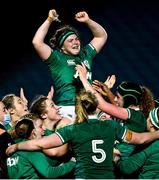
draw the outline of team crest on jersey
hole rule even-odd
[[[88,69],[90,69],[90,66],[88,60],[84,60],[83,62]]]
[[[75,60],[76,59],[69,59],[68,58],[67,63],[69,66],[76,65]]]

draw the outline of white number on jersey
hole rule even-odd
[[[102,144],[105,142],[102,140],[93,140],[92,143],[92,151],[95,153],[101,154],[101,158],[97,158],[96,155],[93,155],[92,158],[94,162],[98,163],[102,163],[106,158],[106,154],[104,150],[97,147],[98,144]]]

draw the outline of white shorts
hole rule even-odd
[[[60,107],[59,111],[60,109],[60,114],[64,117],[71,119],[72,122],[74,122],[76,117],[75,110],[75,106],[58,106]]]

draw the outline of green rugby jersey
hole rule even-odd
[[[127,108],[129,115],[128,119],[124,121],[124,125],[129,129],[136,132],[140,132],[139,133],[147,131],[147,121],[145,116],[141,110],[136,110],[129,108]]]
[[[64,54],[64,53],[57,50],[54,50],[51,54],[49,58],[45,61],[47,64],[51,73],[51,78],[52,76],[55,91],[54,100],[57,105],[64,105],[62,106],[69,105],[74,105],[75,103],[75,98],[76,92],[78,92],[83,86],[78,76],[78,74],[75,69],[76,64],[81,64],[82,62],[85,64],[88,71],[88,77],[87,79],[91,82],[92,77],[91,71],[92,61],[97,53],[93,46],[90,43],[83,48],[81,49],[80,53],[76,56]]]
[[[122,123],[121,124],[130,130],[134,131],[135,132],[141,133],[147,131],[147,121],[142,111],[140,110],[136,110],[129,108],[127,108],[129,116],[127,120],[122,120]],[[125,142],[121,142],[123,143],[119,143],[115,144],[115,147],[119,150],[121,154],[121,158],[123,158],[127,157],[132,154],[135,149],[137,145],[133,144],[129,144]]]
[[[75,175],[76,178],[84,178],[94,179],[111,178],[111,179],[115,178],[114,173],[114,169],[112,161],[113,161],[113,153],[114,141],[117,139],[121,141],[123,139],[126,132],[126,129],[114,121],[110,120],[106,121],[101,121],[90,116],[88,122],[84,122],[79,124],[74,124],[66,126],[65,127],[58,130],[56,132],[64,143],[69,143],[75,155],[76,160]]]
[[[55,161],[46,156],[43,152],[37,151],[18,151],[15,153],[7,158],[7,165],[9,178],[14,179],[30,179],[49,178],[56,178],[60,177],[69,173],[73,170],[75,166],[75,162],[70,161],[61,165],[58,166],[57,163],[58,163],[56,159]]]
[[[54,130],[45,129],[47,130],[44,131],[44,135],[47,136],[52,134],[53,132],[54,134]]]
[[[130,174],[136,172],[134,171],[138,171],[139,173],[138,179],[159,179],[159,140],[155,140],[157,141],[152,142],[149,146],[142,151],[127,158],[123,160],[120,160],[117,165],[120,169],[121,172],[126,174]]]

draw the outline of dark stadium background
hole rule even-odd
[[[153,0],[149,1],[125,0],[104,0],[100,1],[88,0],[25,0],[22,1],[16,0],[14,1],[5,1],[1,7],[1,48],[0,71],[0,95],[1,99],[6,93],[14,93],[18,95],[20,87],[23,87],[27,98],[30,100],[37,94],[47,94],[52,84],[52,81],[46,65],[39,59],[32,46],[32,39],[37,29],[47,17],[49,9],[55,8],[59,14],[59,18],[65,23],[71,24],[79,29],[84,44],[87,43],[92,37],[91,33],[85,25],[79,23],[74,20],[74,14],[79,11],[83,10],[87,11],[90,17],[98,22],[107,30],[108,36],[108,40],[104,48],[96,57],[93,64],[93,79],[104,81],[107,76],[113,74],[117,75],[117,80],[116,85],[125,80],[140,83],[148,87],[153,91],[155,98],[159,98],[159,24],[159,3]],[[53,28],[53,24],[46,39],[46,41],[49,37],[50,33]]]

